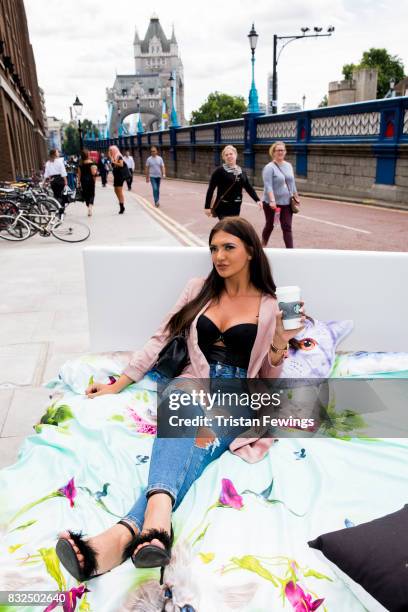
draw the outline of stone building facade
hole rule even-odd
[[[169,116],[172,106],[169,77],[173,73],[178,120],[181,125],[185,124],[184,109],[184,76],[182,60],[179,56],[178,45],[173,27],[172,37],[168,40],[158,18],[155,14],[151,19],[144,38],[140,39],[136,30],[134,42],[135,75],[117,75],[113,87],[107,89],[109,135],[113,137],[118,135],[120,125],[126,118],[140,111],[142,124],[145,131],[157,130],[161,128],[163,100]]]
[[[25,10],[23,0],[1,0],[0,5],[0,165],[0,180],[12,180],[19,176],[26,176],[42,168],[47,152],[43,105],[38,84],[33,50],[30,42]]]
[[[328,103],[329,106],[335,105],[348,104],[376,99],[377,93],[378,69],[374,69],[362,68],[353,70],[352,79],[348,80],[329,82]]]
[[[64,129],[66,125],[63,121],[53,116],[49,116],[47,119],[47,129],[48,145],[49,149],[57,149],[61,152],[64,136]]]

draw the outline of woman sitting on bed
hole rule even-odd
[[[186,332],[189,362],[181,374],[182,378],[274,378],[279,376],[289,341],[303,328],[284,330],[275,295],[275,285],[268,262],[254,228],[244,218],[231,217],[217,223],[210,233],[209,243],[213,267],[207,279],[195,278],[189,281],[171,312],[142,350],[134,354],[128,366],[118,380],[112,385],[93,383],[86,391],[89,398],[118,392],[134,382],[140,381],[154,366],[161,350],[173,336]],[[61,533],[56,548],[57,554],[65,568],[78,580],[82,582],[111,570],[130,557],[136,567],[159,567],[163,569],[170,561],[172,541],[171,516],[193,483],[202,473],[206,466],[219,457],[228,449],[250,462],[258,461],[266,454],[272,442],[271,438],[237,438],[237,430],[198,430],[195,438],[156,438],[153,445],[147,488],[128,513],[121,521],[99,535],[83,540],[81,535],[68,531]]]

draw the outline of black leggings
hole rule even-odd
[[[93,178],[91,180],[81,181],[81,183],[83,198],[87,206],[92,205],[94,204],[95,190],[95,182]]]
[[[62,202],[62,193],[63,191],[65,186],[65,182],[63,177],[61,176],[56,176],[55,178],[51,179],[51,186],[55,199],[57,199],[61,204]]]

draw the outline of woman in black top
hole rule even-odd
[[[97,167],[93,160],[89,156],[89,151],[85,149],[81,151],[81,160],[78,166],[77,174],[79,183],[81,184],[83,200],[88,208],[88,216],[92,216],[92,212],[95,194],[95,184],[97,172]]]
[[[123,184],[129,173],[127,166],[124,161],[123,157],[118,147],[112,144],[109,148],[109,157],[111,162],[114,181],[114,190],[118,200],[120,211],[119,209],[119,214],[123,214],[125,211],[124,201]]]
[[[261,206],[260,200],[254,189],[250,183],[246,174],[237,164],[237,149],[231,145],[227,145],[222,152],[223,165],[216,168],[212,174],[206,196],[205,205],[205,214],[211,217],[211,201],[215,190],[217,187],[217,192],[215,200],[216,216],[220,220],[228,216],[239,216],[242,202],[242,189],[244,188],[253,200]]]

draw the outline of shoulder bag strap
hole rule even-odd
[[[277,167],[279,171],[284,177],[285,182],[290,195],[292,197],[293,195],[289,187],[289,186],[286,175],[284,173],[276,162],[273,162],[273,164]]]
[[[227,195],[234,185],[238,182],[240,174],[235,177],[235,179],[218,200],[218,201],[211,206],[210,209],[214,213],[216,209],[223,198]]]

